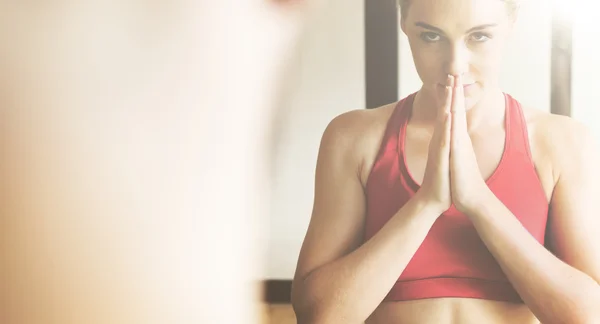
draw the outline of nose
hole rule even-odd
[[[446,74],[456,75],[460,75],[465,74],[468,70],[469,62],[471,58],[471,54],[469,50],[464,42],[457,42],[456,44],[449,46],[447,51],[444,55],[444,69]]]

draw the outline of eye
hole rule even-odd
[[[430,42],[430,43],[439,41],[441,38],[442,37],[438,34],[431,32],[424,32],[419,36],[426,42]]]
[[[491,36],[485,33],[477,32],[479,33],[475,33],[470,36],[471,40],[472,40],[475,42],[484,42],[489,40],[490,38],[491,40]]]

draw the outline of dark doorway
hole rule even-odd
[[[365,48],[366,60],[365,64],[366,68],[366,108],[374,108],[397,101],[398,99],[398,66],[399,62],[398,53],[398,31],[399,27],[398,12],[396,0],[365,0]]]

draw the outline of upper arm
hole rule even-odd
[[[335,118],[328,126],[322,138],[317,161],[315,181],[315,193],[312,214],[306,235],[301,249],[294,280],[296,284],[304,280],[310,272],[351,252],[359,246],[363,238],[363,233],[366,201],[363,188],[359,174],[361,160],[360,145],[358,141],[359,135],[355,126],[357,121],[353,111]]]
[[[562,138],[554,143],[556,150],[556,162],[559,168],[559,177],[555,187],[550,204],[549,227],[549,233],[550,247],[555,255],[565,262],[590,276],[597,282],[600,282],[600,156],[597,144],[590,132],[581,124],[571,121],[569,126],[560,131]]]

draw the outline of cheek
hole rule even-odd
[[[479,78],[484,82],[487,81],[491,81],[499,75],[499,71],[501,64],[501,56],[500,52],[496,51],[484,50],[486,51],[478,51],[474,52],[471,58],[470,63],[470,71],[474,77]]]
[[[443,60],[440,52],[433,48],[422,44],[411,44],[411,49],[416,70],[422,82],[426,84],[440,81],[440,76],[443,72],[442,65]]]
[[[498,75],[500,70],[504,51],[504,40],[499,36],[478,48],[474,48],[472,52],[471,63],[472,67],[476,69],[481,76],[494,77]]]

